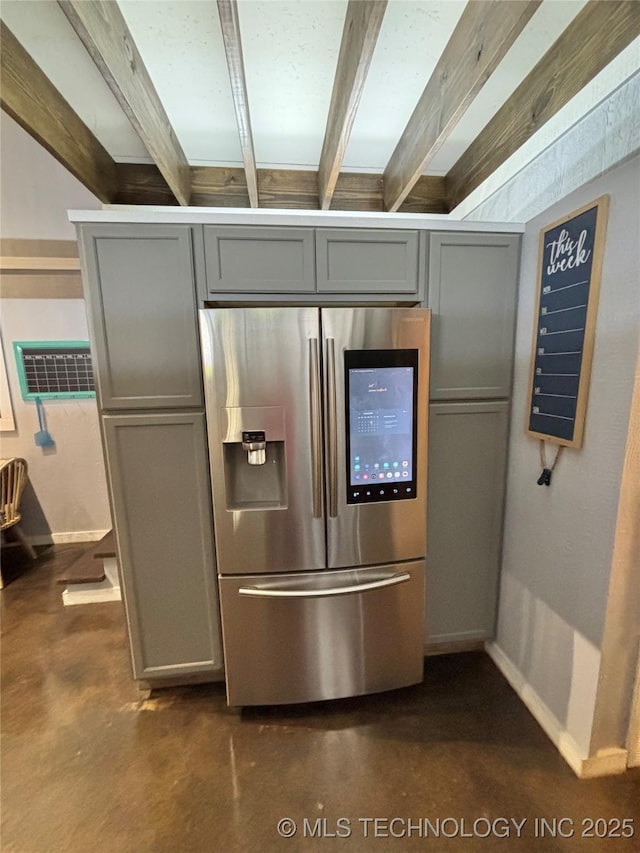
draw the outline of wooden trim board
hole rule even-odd
[[[539,0],[486,2],[475,0],[467,4],[402,134],[384,171],[384,199],[386,210],[396,211],[458,123],[482,88],[516,40],[539,6]]]
[[[57,272],[80,271],[80,263],[79,258],[49,257],[12,257],[2,256],[0,259],[0,272],[8,271],[12,272],[17,271],[44,271]]]
[[[336,72],[318,171],[318,194],[321,209],[329,209],[351,133],[387,5],[387,0],[349,0],[347,8]]]
[[[188,205],[191,192],[190,168],[187,160],[118,4],[102,2],[81,2],[77,0],[59,0],[58,4],[98,68],[104,79],[180,204]]]
[[[45,257],[70,259],[79,257],[77,240],[56,240],[9,238],[1,237],[0,242],[0,255],[8,257],[18,257],[23,256],[30,259],[41,258]]]
[[[0,269],[2,276],[0,287],[0,299],[40,299],[83,298],[77,242],[73,240],[50,240],[2,238],[0,242]]]
[[[614,745],[619,746],[626,742],[631,766],[640,766],[640,598],[637,593],[640,588],[640,447],[640,350],[637,359],[617,511],[605,621],[601,649],[601,658],[591,738],[591,751],[596,752]]]
[[[0,299],[83,299],[83,291],[80,271],[73,273],[36,273],[32,274],[19,272],[3,273],[0,289]]]
[[[639,653],[636,674],[636,680],[631,709],[631,716],[627,740],[627,747],[629,755],[628,762],[628,767],[640,767],[640,655]]]
[[[247,85],[244,66],[237,0],[218,0],[217,4],[229,75],[232,96],[238,129],[239,140],[244,164],[245,179],[251,208],[259,207],[257,180],[257,172],[249,108]]]

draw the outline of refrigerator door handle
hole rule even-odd
[[[327,426],[328,448],[328,484],[329,516],[335,519],[338,515],[337,498],[338,463],[337,430],[337,408],[335,362],[335,342],[333,338],[327,338]]]
[[[307,589],[283,589],[255,587],[240,587],[238,591],[239,596],[273,598],[315,598],[353,594],[381,588],[393,586],[407,582],[412,578],[408,572],[400,572],[378,580],[361,583],[329,588]]]
[[[320,370],[318,344],[318,338],[309,338],[309,380],[311,447],[313,517],[318,518],[322,517],[322,440],[321,407]]]

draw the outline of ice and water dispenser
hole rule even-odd
[[[224,469],[228,510],[282,509],[287,507],[287,480],[285,446],[285,411],[283,407],[228,407],[221,409]]]

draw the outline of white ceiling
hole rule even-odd
[[[347,4],[346,0],[239,0],[239,15],[257,167],[317,169],[323,140]],[[215,0],[121,0],[119,5],[190,164],[241,166],[242,161],[217,8]],[[465,5],[465,0],[390,0],[384,19],[342,170],[382,173]],[[116,161],[151,162],[141,142],[55,0],[2,0],[0,13],[6,24]],[[430,174],[445,174],[477,134],[584,5],[587,0],[545,0],[426,171]]]

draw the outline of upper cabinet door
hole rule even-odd
[[[510,396],[517,288],[519,239],[518,235],[452,234],[437,233],[430,236],[428,303],[433,312],[431,364],[431,398],[436,400],[504,398]]]
[[[209,293],[278,293],[313,292],[315,288],[314,250],[314,229],[291,228],[216,226],[204,226],[204,239],[207,285]]]
[[[196,304],[191,229],[187,226],[111,225],[84,225],[79,228],[83,261],[85,292],[88,301],[101,407],[106,410],[202,407],[202,388],[196,316]]]
[[[351,294],[368,293],[397,293],[418,294],[418,270],[419,240],[417,231],[340,229],[317,229],[316,236],[317,291],[321,293]]]

